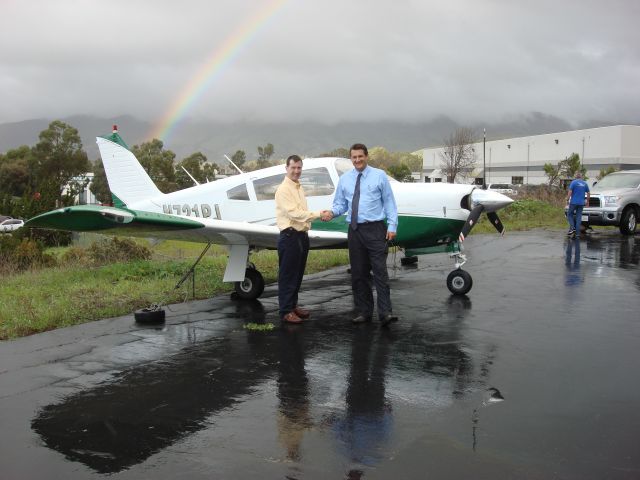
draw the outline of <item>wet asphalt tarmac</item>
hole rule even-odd
[[[260,301],[235,301],[226,296],[167,307],[167,323],[162,327],[139,326],[128,316],[60,330],[0,344],[0,477],[4,479],[150,479],[247,479],[398,479],[640,479],[640,265],[640,239],[600,230],[580,242],[567,240],[561,232],[512,233],[503,238],[479,234],[466,240],[469,262],[463,267],[473,275],[474,286],[467,297],[451,297],[444,283],[451,266],[446,254],[423,256],[415,266],[398,267],[390,269],[394,311],[402,318],[387,331],[376,324],[354,326],[350,323],[352,302],[348,275],[344,267],[305,278],[300,303],[313,310],[313,317],[302,326],[279,326],[275,286],[268,286]],[[273,331],[253,331],[242,328],[248,322],[276,322]]]

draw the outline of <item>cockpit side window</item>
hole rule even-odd
[[[320,168],[316,168],[303,170],[300,179],[300,184],[303,186],[306,197],[315,196],[324,196],[333,194],[335,188],[329,172],[326,168],[322,167]]]
[[[284,180],[285,174],[280,174],[268,177],[254,180],[254,188],[256,195],[257,201],[268,200],[274,200],[276,191],[278,187]]]
[[[249,196],[245,182],[241,184],[232,188],[227,191],[227,195],[228,199],[233,200],[242,200],[249,201]]]

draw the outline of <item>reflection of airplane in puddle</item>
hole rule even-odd
[[[275,190],[286,174],[284,165],[241,174],[168,194],[160,192],[114,128],[112,135],[97,140],[115,207],[88,205],[61,208],[30,219],[26,226],[74,231],[96,231],[100,233],[185,240],[202,243],[228,245],[229,257],[223,281],[235,282],[238,295],[243,298],[259,298],[265,285],[262,276],[248,260],[250,251],[263,248],[276,249],[279,233],[275,221]],[[460,268],[466,260],[460,243],[476,223],[481,213],[485,212],[498,231],[503,233],[504,229],[495,212],[513,203],[511,199],[499,193],[461,184],[406,184],[393,181],[392,186],[398,207],[399,221],[396,244],[405,250],[407,257],[428,253],[447,252],[454,258],[456,269],[447,278],[447,285],[454,294],[466,294],[472,286],[471,276]],[[310,210],[319,210],[329,208],[340,175],[353,167],[349,160],[336,158],[305,159],[301,182],[304,186]],[[314,221],[310,235],[311,249],[345,248],[347,239],[345,215],[328,222]]]
[[[262,452],[274,437],[272,429],[250,427],[261,417],[261,425],[272,425],[262,417],[271,415],[275,395],[277,399],[277,434],[287,459],[298,460],[305,456],[304,433],[313,427],[323,432],[341,430],[335,434],[322,437],[327,441],[313,448],[348,450],[349,457],[375,464],[393,439],[386,435],[375,441],[380,450],[363,459],[357,442],[367,440],[358,433],[371,424],[388,435],[396,412],[407,406],[424,414],[426,408],[438,409],[450,404],[453,398],[467,395],[484,386],[493,353],[472,355],[463,344],[459,314],[464,313],[463,306],[446,307],[442,320],[426,329],[414,324],[411,336],[394,337],[391,333],[372,328],[354,329],[341,319],[329,318],[309,324],[303,329],[285,328],[268,332],[256,332],[240,328],[245,311],[236,313],[237,322],[229,322],[217,329],[214,336],[194,344],[190,336],[183,339],[184,347],[179,353],[129,368],[117,374],[112,380],[72,394],[60,401],[42,408],[32,422],[32,428],[49,448],[100,473],[114,473],[138,464],[196,432],[206,430],[204,437],[216,436],[226,447],[216,454],[228,456],[228,449],[241,445],[243,449]],[[258,300],[245,306],[254,311],[255,322],[265,315]],[[189,325],[174,327],[178,332]],[[244,302],[233,302],[233,309]]]

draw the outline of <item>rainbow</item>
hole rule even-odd
[[[222,45],[216,47],[211,54],[208,59],[173,102],[160,121],[153,129],[147,137],[151,139],[157,138],[167,142],[173,132],[196,102],[211,86],[232,63],[234,59],[238,57],[241,52],[265,27],[283,8],[290,0],[269,0],[256,14],[249,18],[225,39]]]

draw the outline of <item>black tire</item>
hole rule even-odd
[[[412,265],[418,262],[418,257],[416,256],[410,256],[408,257],[404,257],[400,259],[401,263],[402,266]]]
[[[265,284],[263,277],[259,271],[248,267],[245,272],[245,277],[244,281],[235,283],[235,291],[238,297],[242,299],[258,299],[264,290]]]
[[[637,227],[637,214],[634,208],[629,207],[623,211],[619,228],[621,233],[625,235],[634,235],[636,231]]]
[[[456,269],[449,274],[447,278],[447,286],[451,293],[455,295],[464,295],[469,292],[473,284],[471,275],[467,272],[461,269]]]
[[[153,307],[151,308],[145,308],[135,311],[134,314],[135,322],[143,324],[160,324],[165,322],[165,310],[160,308]]]

